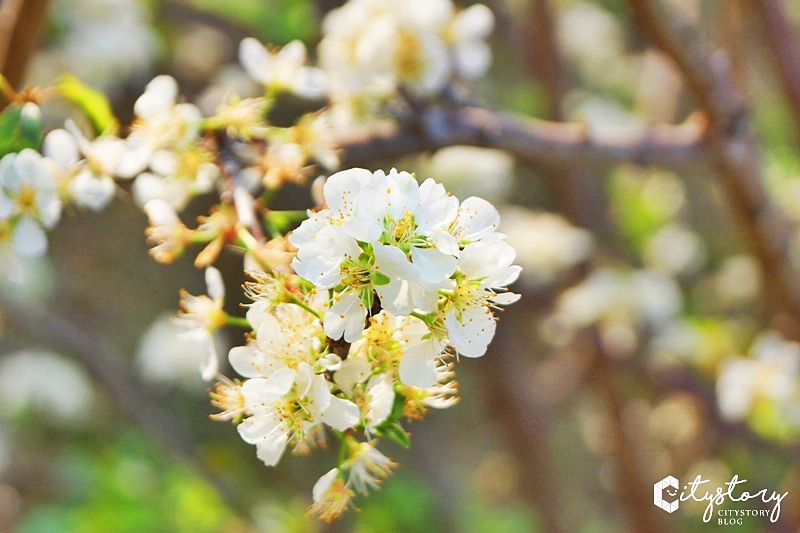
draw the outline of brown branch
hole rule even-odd
[[[761,263],[765,273],[768,304],[773,311],[792,311],[796,318],[800,318],[800,295],[788,278],[789,253],[792,234],[790,221],[772,206],[763,187],[759,169],[760,153],[752,133],[747,104],[737,90],[730,71],[730,65],[724,55],[714,52],[687,21],[682,20],[656,0],[627,0],[637,24],[658,47],[675,61],[683,73],[692,92],[709,117],[709,148],[716,167],[725,184],[734,210],[741,221],[747,242]]]
[[[591,378],[608,411],[618,484],[617,485],[620,495],[619,502],[624,510],[632,530],[638,533],[660,533],[666,531],[663,521],[651,499],[651,480],[644,480],[638,467],[641,454],[626,431],[623,418],[623,399],[620,395],[614,377],[616,371],[615,364],[602,350],[602,344],[596,327],[592,326],[585,333],[590,335],[594,353]]]
[[[551,9],[547,0],[532,0],[529,4],[531,23],[528,64],[531,71],[542,82],[547,95],[549,111],[547,117],[552,120],[563,121],[564,117],[561,105],[567,90],[567,83],[564,73],[563,58],[559,47]]]
[[[772,61],[780,77],[784,92],[788,97],[798,127],[800,130],[800,41],[787,17],[784,3],[779,0],[743,0],[749,10],[755,14],[755,18],[761,26],[760,34],[764,40],[770,53]]]
[[[14,88],[19,89],[23,80],[28,61],[37,44],[47,9],[48,0],[4,0],[0,6],[0,72]]]
[[[509,450],[516,459],[521,471],[518,493],[532,507],[539,511],[544,531],[558,533],[564,531],[560,516],[563,505],[558,489],[559,484],[548,438],[549,420],[554,417],[532,402],[526,391],[530,387],[524,380],[525,373],[521,367],[522,362],[528,361],[528,345],[519,341],[515,332],[523,331],[529,322],[531,309],[546,299],[534,297],[506,310],[498,326],[497,333],[490,347],[490,353],[478,360],[478,373],[487,398],[491,415],[497,421]]]
[[[4,0],[0,5],[0,71],[3,71],[11,44],[13,34],[22,8],[26,0]]]
[[[500,149],[509,152],[522,163],[536,166],[542,164],[558,165],[569,168],[609,165],[625,162],[676,169],[694,168],[706,162],[704,147],[705,121],[697,114],[680,126],[658,125],[648,128],[621,128],[606,132],[601,136],[589,131],[585,124],[553,122],[471,107],[449,110],[433,107],[427,109],[419,121],[402,124],[386,123],[346,132],[339,137],[338,144],[342,151],[341,158],[343,167],[366,166],[386,160],[456,145],[465,145]]]

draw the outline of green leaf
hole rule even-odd
[[[385,438],[394,442],[405,448],[409,448],[410,444],[410,439],[409,435],[402,427],[399,423],[395,422],[390,424],[384,424],[375,429],[378,436]]]
[[[34,104],[11,104],[0,115],[0,157],[9,153],[18,152],[26,148],[38,149],[42,141],[43,129],[38,111]],[[25,105],[33,106],[24,112]],[[27,112],[34,109],[38,112]]]
[[[370,277],[373,284],[377,286],[381,286],[389,284],[390,278],[384,274],[375,270]]]
[[[90,121],[97,135],[101,134],[114,127],[117,122],[107,98],[103,93],[82,83],[78,78],[70,74],[63,74],[57,82],[55,88],[59,94],[79,107]]]

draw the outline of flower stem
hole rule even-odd
[[[337,468],[341,468],[342,463],[343,463],[347,456],[347,438],[342,432],[336,431],[336,435],[340,441],[340,448],[337,460]]]
[[[323,316],[321,312],[317,311],[295,297],[293,295],[287,302],[297,305],[315,316],[322,321]]]
[[[247,319],[243,317],[237,317],[232,315],[226,314],[225,319],[225,325],[243,328],[243,329],[252,330],[252,327]]]

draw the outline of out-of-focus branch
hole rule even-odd
[[[763,186],[759,169],[760,154],[752,133],[747,105],[735,86],[725,54],[714,52],[689,23],[667,9],[657,0],[629,0],[628,4],[640,29],[646,33],[657,46],[677,63],[699,103],[709,116],[709,148],[716,167],[726,186],[734,210],[742,222],[744,233],[749,245],[762,264],[765,274],[768,302],[773,311],[791,311],[800,320],[800,295],[788,278],[790,240],[792,235],[790,221],[771,205]]]
[[[342,163],[344,167],[368,165],[380,161],[455,145],[464,145],[502,149],[516,157],[519,162],[533,165],[548,164],[570,167],[611,165],[626,162],[677,169],[693,168],[707,161],[703,147],[705,123],[701,116],[695,115],[679,126],[659,125],[648,128],[622,128],[604,131],[602,136],[592,132],[584,124],[555,122],[490,111],[482,108],[468,107],[451,110],[432,107],[425,110],[420,120],[404,124],[386,123],[345,132],[337,140],[342,152]]]
[[[593,326],[585,332],[590,335],[594,353],[591,378],[598,394],[602,397],[609,415],[611,434],[615,455],[618,485],[621,497],[620,501],[632,530],[638,533],[660,533],[666,531],[665,526],[650,498],[650,480],[643,479],[638,464],[640,455],[634,443],[626,432],[622,416],[623,400],[619,394],[617,385],[614,380],[615,364],[604,352],[597,328]]]
[[[564,121],[564,117],[561,105],[567,88],[561,51],[557,41],[552,12],[548,0],[531,0],[529,5],[531,21],[530,46],[528,64],[533,74],[542,81],[548,100],[548,118],[552,120]]]
[[[0,5],[0,71],[13,88],[20,88],[28,61],[36,46],[47,9],[48,0],[4,0]]]
[[[490,348],[490,353],[478,360],[482,386],[486,392],[492,416],[504,431],[503,437],[510,451],[517,460],[521,471],[519,493],[533,507],[539,511],[544,530],[553,533],[559,533],[564,530],[561,525],[560,513],[563,503],[558,492],[558,476],[553,470],[552,456],[547,436],[548,416],[530,400],[527,383],[520,377],[527,374],[521,370],[521,362],[526,361],[527,344],[518,341],[517,335],[524,330],[528,322],[531,302],[524,307],[512,307],[506,311],[498,325],[497,333]]]
[[[589,167],[577,168],[555,164],[543,166],[541,172],[549,178],[547,182],[559,208],[574,224],[587,228],[600,238],[613,234],[610,212],[605,196],[605,188],[602,176],[605,168]],[[541,83],[548,100],[548,113],[546,118],[553,121],[564,121],[565,117],[562,107],[563,100],[569,88],[568,69],[564,59],[557,33],[555,16],[551,4],[548,0],[531,0],[529,4],[530,17],[528,36],[529,47],[527,61],[529,69]]]
[[[743,0],[748,8],[754,13],[762,29],[760,33],[768,48],[774,64],[778,73],[785,93],[790,101],[798,128],[800,128],[800,39],[795,33],[787,17],[784,2],[777,0]]]
[[[82,330],[69,321],[41,307],[22,302],[3,295],[0,299],[0,306],[8,311],[5,318],[17,328],[43,344],[61,352],[66,352],[79,358],[96,378],[106,387],[121,409],[157,442],[178,458],[186,459],[194,454],[195,444],[186,429],[143,392],[138,385],[138,379],[128,367],[123,356],[112,346],[93,333]]]
[[[0,5],[0,71],[4,70],[14,30],[22,8],[25,2],[24,0],[4,0]]]

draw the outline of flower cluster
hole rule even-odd
[[[25,145],[0,159],[0,257],[37,256],[47,250],[46,230],[58,223],[63,205],[99,212],[128,191],[148,217],[147,238],[154,259],[168,264],[194,245],[203,245],[193,263],[205,271],[207,294],[181,293],[181,310],[172,325],[183,331],[178,340],[202,353],[201,376],[218,380],[210,399],[220,411],[212,418],[234,422],[243,440],[256,447],[257,455],[266,465],[277,465],[287,448],[305,455],[334,435],[342,446],[336,466],[314,485],[311,513],[330,521],[352,505],[353,497],[375,488],[398,466],[376,448],[382,438],[408,447],[409,438],[400,421],[422,418],[429,409],[449,408],[458,402],[453,358],[483,356],[496,330],[495,310],[520,298],[505,288],[519,277],[515,251],[497,230],[501,216],[488,201],[473,196],[461,202],[430,178],[420,183],[408,172],[349,169],[315,181],[311,188],[317,208],[307,211],[271,210],[272,193],[287,182],[305,184],[312,171],[336,172],[340,162],[334,135],[336,106],[364,96],[380,105],[398,92],[418,98],[439,96],[453,78],[471,79],[486,72],[491,55],[484,41],[493,27],[492,13],[480,4],[456,13],[451,1],[353,0],[328,15],[320,49],[321,69],[307,64],[306,47],[297,40],[281,48],[268,48],[250,37],[241,42],[238,58],[249,76],[264,87],[262,95],[245,99],[229,92],[210,117],[181,99],[176,81],[167,75],[154,78],[134,104],[132,124],[118,125],[102,95],[70,79],[75,104],[99,107],[44,135],[34,92],[11,96],[21,125],[34,125]],[[250,300],[245,318],[226,313],[222,273],[212,266],[225,247],[241,253],[249,280],[244,289]],[[245,329],[247,342],[228,351],[228,361],[240,378],[221,377],[216,335],[224,326]],[[324,107],[273,123],[271,110],[287,91]],[[220,200],[190,229],[180,215],[196,195],[218,192]]]
[[[291,272],[281,273],[250,269],[246,292],[251,301],[246,315],[247,345],[232,348],[227,359],[244,381],[220,380],[212,397],[221,412],[216,418],[239,422],[238,430],[245,441],[256,446],[258,455],[268,466],[278,463],[287,446],[302,454],[325,442],[326,426],[335,431],[343,447],[338,465],[315,485],[313,513],[326,520],[334,518],[349,506],[355,493],[365,493],[386,477],[395,465],[375,448],[380,437],[408,446],[408,437],[400,424],[400,418],[419,419],[431,408],[448,408],[457,402],[450,345],[455,353],[470,357],[483,356],[495,331],[496,319],[491,308],[519,299],[504,288],[518,277],[521,268],[512,264],[516,254],[496,230],[500,216],[491,204],[474,196],[461,203],[429,178],[420,185],[408,172],[351,169],[332,175],[324,185],[325,207],[309,216],[288,238],[297,249]],[[183,297],[193,326],[207,333],[225,321],[218,298]]]
[[[484,41],[494,27],[494,19],[490,10],[482,4],[477,4],[457,13],[451,0],[351,0],[342,7],[331,11],[323,22],[324,37],[319,46],[320,65],[329,77],[331,97],[337,101],[365,101],[389,97],[401,86],[421,95],[438,94],[454,76],[469,80],[481,77],[489,68],[491,61],[491,51]]]

